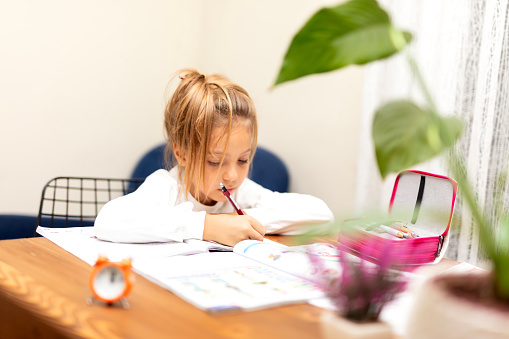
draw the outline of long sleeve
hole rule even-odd
[[[96,235],[99,239],[117,242],[129,242],[134,243],[176,241],[193,238],[202,240],[206,213],[230,213],[235,212],[228,201],[217,202],[214,206],[206,206],[199,203],[190,195],[184,198],[180,196],[176,168],[171,171],[159,170],[150,175],[145,181],[135,192],[115,199],[107,203],[101,210],[96,219],[94,226]],[[334,218],[332,213],[323,201],[313,196],[294,193],[278,193],[269,190],[246,178],[244,182],[233,195],[243,212],[259,220],[267,229],[267,234],[295,234],[302,233],[307,228],[319,225],[329,225]]]
[[[334,219],[333,214],[326,204],[320,199],[310,195],[294,193],[285,193],[273,192],[250,180],[246,179],[236,194],[237,203],[244,212],[260,221],[267,228],[267,234],[297,234],[305,232],[307,228],[315,226],[325,227],[333,223]]]
[[[204,226],[205,211],[198,212],[193,210],[193,205],[190,201],[177,204],[179,191],[176,179],[168,171],[158,170],[148,177],[145,181],[135,192],[115,199],[109,202],[102,208],[95,221],[94,227],[96,235],[99,239],[117,242],[130,242],[135,243],[152,242],[179,241],[190,238],[202,239]]]

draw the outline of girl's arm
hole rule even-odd
[[[291,193],[280,193],[271,191],[247,178],[238,191],[236,196],[237,202],[246,214],[253,217],[266,227],[267,234],[295,234],[304,233],[306,228],[314,226],[326,227],[334,222],[334,215],[325,203],[320,199],[310,195]]]
[[[181,241],[190,238],[202,239],[204,227],[205,212],[192,212],[192,202],[185,202],[176,206],[178,188],[176,180],[166,170],[158,170],[148,177],[142,185],[133,193],[120,197],[109,202],[102,208],[95,221],[94,228],[96,235],[99,239],[117,242],[141,243],[150,242]]]

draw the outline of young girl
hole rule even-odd
[[[331,223],[333,214],[322,200],[308,195],[292,193],[279,193],[268,190],[247,178],[248,173],[257,143],[257,123],[254,105],[247,92],[242,88],[219,75],[203,75],[194,70],[181,70],[179,74],[180,82],[165,110],[165,130],[168,141],[166,156],[173,155],[178,164],[169,171],[161,169],[151,174],[135,192],[108,202],[101,210],[95,221],[96,236],[100,239],[118,242],[150,242],[179,241],[191,238],[209,240],[232,246],[241,240],[250,239],[262,240],[265,234],[290,233],[303,224]],[[221,191],[220,183],[226,187],[245,215],[238,215]]]

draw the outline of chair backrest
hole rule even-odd
[[[165,168],[164,152],[166,143],[154,147],[147,152],[138,162],[130,178],[145,178],[157,170]]]
[[[279,192],[288,192],[289,184],[289,173],[287,167],[279,157],[272,152],[264,148],[259,146],[253,159],[252,169],[249,177],[254,181],[268,189]],[[145,178],[152,173],[161,168],[165,168],[164,157],[164,151],[166,144],[161,144],[149,150],[140,160],[137,164],[130,178]]]
[[[115,198],[129,193],[133,191],[143,183],[144,179],[120,179],[98,178],[62,177],[58,177],[49,181],[43,188],[37,220],[37,225],[45,227],[67,227],[92,226],[97,215],[100,210],[105,203]]]
[[[252,169],[249,177],[255,182],[270,190],[283,193],[288,192],[289,186],[289,173],[287,168],[283,161],[275,154],[262,147],[257,147],[257,149],[253,159]]]

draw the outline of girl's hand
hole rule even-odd
[[[262,241],[266,231],[265,227],[253,217],[247,215],[225,214],[207,214],[205,217],[205,222],[203,236],[203,240],[212,240],[225,245],[233,246],[243,240],[252,239]]]

